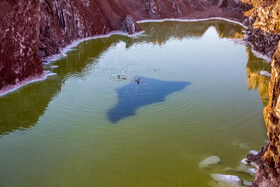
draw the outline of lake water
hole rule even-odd
[[[133,38],[118,35],[83,42],[68,53],[66,57],[45,66],[45,69],[57,74],[43,81],[30,84],[0,98],[0,186],[164,186],[207,186],[212,182],[209,173],[233,174],[247,180],[253,180],[250,175],[225,171],[226,167],[237,167],[242,159],[253,149],[259,150],[267,138],[265,125],[263,120],[262,111],[268,100],[268,77],[260,75],[259,71],[263,70],[270,71],[270,65],[264,60],[258,58],[252,53],[250,48],[242,44],[243,30],[241,26],[223,21],[205,21],[201,22],[179,22],[145,23],[140,25],[146,32]],[[222,163],[210,169],[200,169],[198,166],[201,161],[212,155],[217,155],[222,159]]]

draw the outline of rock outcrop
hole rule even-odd
[[[194,19],[216,17],[222,17],[237,20],[245,23],[244,11],[250,7],[238,0],[172,0],[168,1],[156,0],[144,0],[140,1],[134,0],[29,0],[25,1],[21,0],[0,0],[0,42],[0,94],[9,86],[19,84],[31,77],[42,75],[43,71],[41,59],[59,53],[62,49],[76,40],[92,36],[108,34],[114,31],[121,31],[130,34],[135,34],[141,30],[136,21],[151,19],[180,18],[187,19]]]
[[[254,7],[245,13],[250,19],[248,26],[248,34],[246,38],[247,41],[252,44],[254,50],[268,57],[272,57],[277,48],[280,37],[279,33],[280,33],[279,27],[280,23],[279,9],[278,5],[275,0],[271,1],[267,1],[263,0],[259,1],[255,0],[242,0],[252,5]]]
[[[113,31],[121,30],[129,34],[133,34],[141,30],[135,21],[130,15],[125,5],[122,1],[113,1],[91,0],[86,1],[76,0],[45,0],[40,2],[40,12],[39,53],[41,57],[49,56],[60,52],[61,49],[75,40],[92,36],[108,34]]]
[[[40,5],[39,1],[30,0],[6,1],[1,0],[0,3],[0,71],[0,90],[6,86],[19,84],[22,81],[31,77],[39,75],[43,73],[43,67],[40,58],[38,54],[38,49],[39,13],[39,9]]]
[[[276,50],[280,39],[280,35],[278,34],[274,34],[266,32],[263,30],[249,26],[245,40],[252,45],[253,49],[253,50],[270,59],[272,57]]]
[[[246,2],[253,5],[253,9],[245,13],[251,18],[251,25],[250,29],[252,34],[251,38],[256,41],[256,45],[260,44],[259,46],[260,52],[269,55],[273,54],[271,66],[271,78],[269,84],[269,100],[268,104],[264,110],[264,118],[267,128],[267,133],[269,140],[269,144],[262,148],[260,152],[256,156],[250,155],[248,157],[249,161],[254,162],[259,166],[254,180],[252,186],[279,186],[280,182],[280,120],[280,82],[280,46],[279,42],[280,24],[280,0],[267,1],[263,0],[260,1],[252,0]]]

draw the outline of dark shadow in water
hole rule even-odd
[[[135,115],[136,110],[140,107],[160,102],[164,102],[166,97],[171,94],[175,92],[183,90],[187,86],[191,84],[190,82],[186,82],[180,81],[181,82],[165,81],[141,77],[139,77],[140,82],[139,85],[136,81],[128,84],[116,90],[118,97],[118,102],[115,107],[109,110],[107,114],[109,119],[112,123],[116,123],[122,119],[131,116]]]

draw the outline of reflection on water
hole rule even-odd
[[[75,76],[82,76],[87,71],[87,67],[92,63],[92,59],[98,58],[105,50],[117,41],[117,40],[111,38],[109,39],[99,39],[92,41],[88,41],[84,42],[77,47],[79,50],[75,51],[59,61],[58,66],[60,67],[53,70],[49,69],[50,65],[46,65],[46,69],[53,71],[57,75],[54,77],[50,77],[45,81],[33,83],[0,98],[0,109],[1,113],[0,124],[0,135],[6,134],[15,130],[24,130],[35,124],[48,106],[49,102],[61,91],[61,87],[68,78]]]
[[[208,21],[187,23],[178,22],[150,23],[140,24],[146,32],[142,35],[132,38],[117,36],[87,41],[74,48],[66,57],[44,67],[56,74],[46,80],[28,85],[12,93],[0,98],[0,186],[156,186],[206,186],[211,179],[209,173],[237,174],[224,172],[224,168],[238,166],[241,160],[248,152],[242,145],[247,144],[246,149],[259,149],[266,137],[266,131],[262,116],[262,106],[257,89],[258,87],[263,103],[266,97],[267,78],[258,74],[260,70],[269,71],[269,66],[252,54],[251,49],[227,39],[241,39],[243,35],[241,26],[221,21]],[[207,157],[216,155],[222,158],[223,163],[215,168],[208,170],[200,170],[197,165]],[[134,80],[137,75],[143,76],[138,85]],[[124,75],[128,80],[118,80],[116,75]],[[250,176],[238,175],[244,179],[251,180]],[[238,141],[240,145],[232,144]],[[52,69],[54,65],[59,67]]]
[[[242,27],[232,27],[232,24],[222,21],[207,21],[205,22],[192,22],[188,23],[172,22],[145,24],[140,25],[144,31],[145,29],[145,36],[134,38],[129,38],[121,36],[113,36],[109,38],[102,39],[96,39],[92,41],[85,41],[75,48],[75,50],[68,54],[68,56],[60,60],[58,64],[59,68],[53,70],[57,75],[54,79],[52,77],[45,81],[26,86],[4,97],[0,98],[1,114],[6,117],[0,119],[0,135],[6,134],[15,130],[23,130],[35,124],[43,113],[54,96],[60,92],[64,81],[73,76],[82,76],[87,73],[87,68],[90,64],[98,62],[98,58],[111,46],[113,46],[122,41],[126,43],[126,48],[128,48],[134,44],[138,43],[149,42],[159,45],[163,44],[171,38],[175,38],[179,39],[186,38],[200,38],[206,32],[209,27],[214,27],[221,38],[243,38]],[[253,60],[248,52],[248,64],[254,64],[261,60],[256,57]],[[48,66],[45,67],[49,70]]]
[[[160,102],[164,102],[166,97],[171,94],[175,92],[179,91],[183,89],[191,83],[187,82],[179,82],[165,81],[153,79],[143,77],[139,77],[135,80],[139,79],[139,85],[136,81],[128,84],[116,90],[118,99],[116,106],[108,111],[108,118],[112,123],[116,123],[120,120],[127,117],[135,115],[135,111],[140,107]]]
[[[244,36],[243,32],[243,28],[239,26],[235,27],[232,27],[232,23],[216,21],[209,21],[205,22],[191,22],[187,23],[175,22],[156,23],[146,24],[142,24],[141,27],[145,32],[144,34],[148,36],[137,38],[129,38],[126,42],[126,46],[129,47],[135,43],[142,42],[151,42],[157,45],[162,45],[166,42],[171,38],[181,39],[186,38],[201,38],[206,31],[211,27],[214,27],[218,33],[219,37],[221,38],[236,39],[240,39]],[[157,25],[152,27],[151,25]]]
[[[269,83],[270,77],[265,76],[260,74],[260,71],[264,70],[268,72],[271,72],[271,68],[270,63],[263,59],[261,59],[257,57],[252,53],[251,48],[247,47],[246,46],[246,50],[248,55],[248,62],[246,67],[247,73],[247,78],[248,88],[249,90],[254,89],[258,89],[261,100],[264,106],[267,106],[269,99],[268,85]]]

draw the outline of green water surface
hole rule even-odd
[[[43,81],[30,84],[0,98],[0,187],[17,186],[31,187],[46,186],[208,186],[212,180],[208,174],[214,173],[233,174],[247,180],[253,180],[249,175],[224,171],[226,167],[236,167],[251,149],[259,150],[267,138],[265,125],[263,120],[262,111],[268,100],[267,86],[269,78],[259,74],[260,69],[270,71],[269,64],[252,53],[250,48],[242,44],[243,27],[223,21],[204,21],[202,22],[179,22],[145,23],[140,24],[145,33],[132,38],[118,35],[83,42],[69,52],[66,57],[45,66],[45,69],[57,74]],[[218,155],[224,162],[210,169],[200,169],[198,166],[201,161],[212,155]],[[135,82],[140,76],[140,85]],[[121,119],[111,118],[122,115]],[[179,88],[177,83],[183,83]]]

